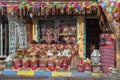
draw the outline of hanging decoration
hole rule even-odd
[[[32,18],[34,16],[39,16],[37,15],[41,16],[56,15],[63,14],[67,13],[65,14],[73,14],[84,13],[81,11],[84,11],[84,9],[88,10],[88,13],[87,12],[86,10],[86,14],[90,13],[98,8],[103,8],[105,12],[112,14],[116,14],[116,12],[113,12],[117,10],[118,15],[119,17],[120,11],[119,12],[120,6],[120,0],[109,0],[105,1],[103,0],[99,0],[99,3],[91,1],[75,1],[71,2],[73,1],[67,2],[29,2],[31,1],[23,2],[16,3],[12,2],[9,2],[8,4],[4,2],[1,2],[0,5],[0,10],[2,10],[4,6],[5,7],[10,8],[10,10],[8,11],[13,12],[20,10],[20,12],[26,13],[30,10],[28,9],[32,9],[31,13],[29,13],[30,17]],[[23,11],[21,10],[22,8],[23,10]]]
[[[0,9],[2,10],[3,7],[5,7],[9,8],[9,11],[14,13],[18,11],[21,13],[22,11],[22,14],[25,13],[23,14],[28,13],[32,19],[34,16],[39,16],[37,15],[41,16],[56,15],[68,14],[68,15],[72,14],[76,14],[80,13],[78,14],[82,13],[83,10],[87,8],[87,9],[91,10],[91,7],[94,11],[95,10],[99,7],[98,6],[96,2],[88,1],[84,2],[86,1],[77,1],[71,2],[73,1],[67,2],[32,2],[29,1],[25,2],[18,2],[20,3],[9,2],[8,5],[6,1],[6,3],[0,3]],[[27,12],[31,9],[32,9],[31,13],[29,13]],[[92,12],[93,11],[89,12],[92,13]]]
[[[104,11],[104,12],[113,16],[114,20],[119,21],[120,21],[120,0],[100,0],[99,3]]]

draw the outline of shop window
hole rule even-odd
[[[76,19],[72,18],[68,19],[64,19],[58,18],[56,19],[42,19],[38,20],[38,42],[41,43],[46,44],[44,43],[57,44],[76,44]]]
[[[9,32],[8,34],[9,30],[8,21],[7,12],[7,8],[5,7],[3,7],[3,10],[0,10],[0,40],[1,38],[0,43],[0,49],[1,47],[0,51],[1,55],[0,56],[3,56],[1,57],[6,56],[7,56],[9,52]]]

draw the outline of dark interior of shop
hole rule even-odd
[[[97,18],[87,18],[86,21],[86,57],[89,58],[90,58],[90,55],[94,49],[99,49],[99,46],[100,34],[102,32],[100,28],[99,21],[99,19]]]

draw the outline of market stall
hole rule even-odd
[[[3,10],[3,8],[7,8],[7,13],[9,28],[9,55],[6,59],[6,66],[2,72],[2,75],[10,75],[15,76],[19,75],[30,76],[79,76],[86,76],[90,77],[91,76],[91,72],[99,73],[104,72],[102,64],[103,59],[101,58],[104,57],[101,53],[105,53],[107,54],[109,52],[100,52],[99,54],[99,50],[94,49],[91,56],[91,60],[86,57],[87,52],[86,49],[86,23],[86,17],[97,16],[95,17],[100,17],[100,10],[102,9],[106,9],[106,6],[104,6],[104,2],[96,3],[98,2],[88,1],[79,1],[73,2],[75,1],[65,2],[33,2],[29,1],[25,2],[19,2],[19,1],[14,3],[12,2],[6,2],[8,3],[1,2],[0,5],[2,9],[0,10]],[[104,31],[106,32],[108,28],[105,23],[102,24],[106,25],[104,27],[103,33]],[[112,6],[119,4],[117,2],[113,4],[112,0],[111,2]],[[110,67],[115,67],[115,65],[111,66],[107,66]],[[115,62],[115,57],[114,58],[113,65]],[[101,51],[102,47],[100,47],[100,51]],[[115,51],[114,53],[113,51],[114,57],[115,55]],[[105,66],[108,62],[105,62]],[[107,2],[105,5],[108,4]],[[2,14],[5,13],[4,11]],[[101,29],[103,29],[102,26]]]

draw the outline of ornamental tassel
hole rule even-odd
[[[64,9],[65,8],[61,7],[61,14],[64,14]]]
[[[53,6],[52,9],[52,15],[55,15],[55,6]]]
[[[44,7],[41,7],[41,16],[44,16],[45,15],[45,11]]]
[[[40,16],[41,14],[41,7],[38,8],[37,16]]]
[[[46,7],[45,12],[46,16],[50,15],[49,14],[49,9],[50,8]]]

